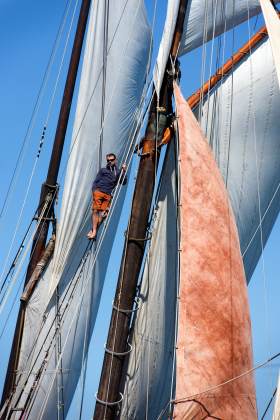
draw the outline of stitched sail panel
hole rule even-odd
[[[181,162],[181,202],[182,206],[181,227],[181,263],[177,362],[176,401],[190,396],[190,401],[179,403],[175,406],[174,415],[176,419],[191,419],[220,418],[224,420],[245,418],[250,419],[257,419],[254,374],[252,373],[209,392],[196,396],[192,396],[225,382],[253,368],[253,359],[250,314],[246,281],[240,250],[238,235],[234,216],[223,180],[210,148],[195,118],[175,84],[175,96],[179,119],[180,152]]]
[[[34,374],[38,371],[59,322],[56,318],[56,287],[58,290],[61,316],[69,305],[67,315],[63,320],[61,334],[53,354],[49,354],[49,364],[41,386],[37,387],[38,393],[29,418],[37,418],[50,385],[60,352],[66,342],[61,368],[55,378],[43,419],[53,419],[57,414],[57,404],[64,408],[65,417],[69,408],[81,370],[86,328],[91,335],[96,318],[108,263],[127,187],[121,187],[120,195],[107,230],[93,271],[94,247],[87,260],[73,300],[67,287],[75,284],[82,266],[82,258],[88,245],[87,234],[91,228],[92,183],[99,169],[99,161],[104,168],[107,154],[111,152],[117,154],[119,167],[128,151],[128,139],[141,97],[146,74],[151,42],[151,31],[143,0],[109,1],[107,56],[107,76],[105,81],[102,72],[104,43],[105,1],[92,2],[83,66],[69,158],[59,219],[57,241],[52,260],[41,277],[27,307],[22,344],[19,370],[25,372],[33,363],[43,342],[45,346],[36,363],[19,404],[22,407],[34,380]],[[102,102],[104,110],[103,120],[104,124],[101,156],[99,160],[99,136],[101,126]],[[29,357],[33,342],[42,320],[42,326],[31,362]],[[75,320],[71,323],[82,293],[87,281],[87,286]],[[45,305],[47,318],[42,318]],[[23,374],[19,388],[23,383],[25,376]],[[88,306],[93,310],[88,316]],[[72,327],[68,338],[68,329]],[[104,96],[102,100],[102,85]]]
[[[262,12],[259,0],[240,0],[236,2],[226,2],[222,0],[208,0],[207,2],[199,0],[188,0],[187,7],[179,52],[179,57],[191,51],[200,46],[205,42],[209,41],[256,15]],[[173,38],[180,1],[178,0],[169,0],[167,9],[166,20],[163,35],[153,73],[153,77],[157,93],[159,93],[167,61],[169,57],[169,53]],[[280,2],[278,0],[274,3]]]
[[[262,241],[265,246],[280,209],[280,154],[280,143],[279,138],[280,122],[276,111],[280,105],[280,95],[275,66],[268,37],[253,48],[250,55],[246,55],[234,69],[232,73],[224,77],[222,81],[212,90],[201,106],[201,114],[199,106],[193,111],[212,150],[227,188],[237,225],[246,278],[248,284],[262,252],[260,221],[262,219]]]

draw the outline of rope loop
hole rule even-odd
[[[129,350],[125,352],[114,352],[106,348],[106,344],[108,343],[105,343],[104,346],[105,352],[112,355],[119,356],[124,356],[128,354],[132,351],[132,347],[130,343],[127,343],[128,347],[129,345]]]
[[[144,242],[150,240],[152,237],[152,235],[148,236],[148,237],[143,239],[129,238],[127,235],[127,230],[124,232],[124,236],[128,239],[127,240],[133,241]]]
[[[119,401],[115,402],[105,402],[101,400],[97,397],[97,395],[98,391],[97,393],[96,391],[95,396],[96,401],[100,403],[101,404],[108,406],[112,406],[117,405],[121,403],[123,399],[123,394],[119,392],[120,396],[121,394],[121,399]]]
[[[136,312],[139,308],[140,306],[138,301],[136,300],[134,301],[136,305],[137,305],[135,309],[129,310],[122,309],[118,308],[115,306],[114,305],[114,301],[112,301],[112,305],[113,309],[114,309],[119,312],[126,313],[131,313]]]

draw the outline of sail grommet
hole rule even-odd
[[[134,303],[137,305],[135,309],[129,310],[121,309],[115,306],[114,305],[114,301],[113,299],[112,304],[113,309],[114,309],[119,312],[126,313],[131,313],[136,312],[139,308],[140,307],[139,302],[135,300]]]
[[[96,391],[95,396],[96,401],[100,403],[101,404],[108,406],[112,406],[117,405],[121,403],[123,399],[123,395],[120,391],[119,394],[121,395],[121,399],[119,401],[115,402],[105,402],[101,400],[97,397],[97,395],[98,391],[97,393]]]
[[[114,352],[106,348],[106,344],[108,343],[105,343],[104,346],[105,352],[106,352],[112,355],[119,356],[124,356],[128,354],[132,351],[132,347],[130,343],[127,343],[128,347],[129,345],[129,349],[128,351],[119,353],[120,352]]]

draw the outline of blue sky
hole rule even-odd
[[[1,178],[0,213],[33,110],[66,2],[50,0],[46,2],[13,0],[0,2],[0,51],[1,55],[0,78],[0,117],[1,137],[0,171]],[[264,261],[259,262],[248,288],[251,311],[254,349],[254,364],[258,365],[269,358],[269,354],[273,355],[279,352],[280,344],[278,321],[280,317],[278,270],[280,223],[278,219],[264,252]],[[94,408],[94,395],[97,390],[104,351],[103,346],[106,340],[111,311],[111,306],[107,304],[113,300],[124,239],[123,235],[127,222],[132,184],[130,179],[124,210],[120,222],[107,274],[98,317],[89,352],[89,358],[83,418],[91,418]],[[5,212],[0,216],[0,277],[4,267],[36,156],[49,107],[60,60],[55,60],[53,71],[27,148],[25,157],[8,213],[2,228]],[[7,268],[14,256],[38,203],[41,184],[45,181],[58,115],[71,48],[68,47],[59,85],[51,112],[41,155],[37,165]],[[269,364],[255,372],[259,417],[260,419],[277,383],[279,359],[272,363],[272,373],[273,383],[271,387],[271,374]],[[182,80],[181,89],[186,98],[200,87],[201,49],[181,58]],[[9,349],[18,307],[18,298],[5,332],[0,340],[1,363],[0,370],[0,382],[2,387],[4,380],[9,353]],[[166,0],[158,3],[154,36],[154,61],[162,33],[166,11]],[[235,51],[248,40],[248,29],[246,24],[235,30]],[[68,154],[74,113],[72,108],[62,162],[63,169]],[[77,393],[76,394],[68,418],[75,418],[77,409]],[[150,21],[152,21],[154,2],[146,2]],[[61,57],[67,35],[64,35],[57,55]],[[267,303],[266,309],[263,266],[265,270]],[[7,310],[0,317],[1,332]],[[263,20],[258,18],[257,29],[263,25]],[[231,48],[226,53],[225,59],[230,58]],[[74,98],[74,104],[77,99],[77,87]],[[73,38],[72,34],[69,43],[72,47]],[[264,418],[271,418],[271,411]],[[209,58],[211,45],[207,49]]]

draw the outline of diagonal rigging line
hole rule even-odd
[[[24,151],[17,174],[5,213],[0,230],[0,234],[1,233],[6,217],[10,204],[17,182],[21,168],[34,126],[40,107],[46,87],[52,67],[60,41],[68,14],[72,0],[71,0],[68,7],[67,14],[66,11],[67,5],[66,5],[60,25],[58,30],[52,50],[47,66],[39,92],[35,103],[30,121],[27,129],[21,149],[8,190],[2,209],[0,214],[0,218],[1,218],[12,184],[19,162],[28,133],[30,128],[30,131]],[[64,19],[63,26],[62,24],[63,18]],[[35,164],[36,167],[37,160]]]
[[[66,12],[68,0],[66,4],[60,24],[55,39],[46,69],[43,78],[35,103],[29,123],[27,129],[22,145],[20,151],[16,164],[8,189],[0,214],[0,218],[1,218],[11,187],[16,171],[25,142],[27,137],[28,132],[32,122],[33,118],[39,99],[47,73],[55,47],[63,20]],[[73,0],[70,0],[70,4],[71,2]]]
[[[194,398],[214,390],[218,388],[233,382],[245,376],[268,363],[269,363],[276,358],[280,356],[280,353],[277,353],[277,354],[259,365],[235,377],[215,386],[203,391],[199,392],[195,394],[191,395],[178,399],[170,400],[166,407],[165,408],[157,419],[157,420],[161,420],[163,417],[170,404],[177,404],[187,402]]]
[[[35,162],[29,182],[27,190],[22,207],[15,231],[10,248],[8,254],[3,270],[1,277],[0,282],[1,283],[11,251],[12,251],[13,246],[17,232],[22,215],[28,195],[31,184],[39,157],[39,153],[38,152]],[[7,213],[15,187],[23,161],[32,132],[40,106],[43,97],[50,73],[54,59],[56,54],[57,48],[56,48],[46,81],[37,110],[33,123],[28,139],[22,159],[13,189],[5,215],[1,226],[0,231],[1,232]],[[58,80],[60,75],[60,70],[59,72],[55,88],[50,107],[47,119],[48,120],[54,97],[55,92],[57,87]],[[60,35],[59,39],[57,46],[58,48],[59,43],[64,27],[69,10],[71,4],[70,2],[69,6]],[[66,49],[72,25],[71,22],[71,26],[69,30],[67,42],[65,48]],[[76,7],[74,13],[72,20],[72,22],[75,14]],[[63,56],[61,66],[64,58],[64,54]],[[47,121],[46,123],[45,127],[47,125]],[[77,2],[76,5],[77,7]],[[64,53],[65,55],[65,50]]]

